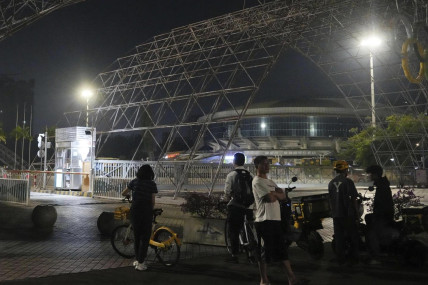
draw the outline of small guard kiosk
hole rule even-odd
[[[70,127],[68,128],[60,128],[56,129],[55,152],[55,176],[54,183],[55,189],[77,190],[86,191],[90,190],[90,177],[87,175],[83,175],[79,173],[92,173],[94,161],[95,161],[95,152],[96,132],[95,128],[81,127]]]

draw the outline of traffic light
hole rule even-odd
[[[45,138],[45,135],[47,134],[39,134],[37,139],[38,143],[38,147],[39,149],[37,153],[37,156],[41,158],[43,158],[45,155],[45,151],[47,151],[47,149],[51,147],[51,142],[47,142],[47,138]],[[45,145],[46,142],[46,147]]]
[[[43,158],[45,155],[45,144],[44,139],[45,135],[43,134],[39,134],[37,139],[38,143],[38,147],[39,149],[37,153],[37,156],[41,158]]]

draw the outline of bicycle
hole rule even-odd
[[[168,227],[162,226],[155,229],[156,221],[156,217],[162,214],[163,210],[161,208],[153,209],[152,234],[150,239],[149,246],[154,249],[156,258],[165,266],[173,266],[179,261],[180,253],[181,241],[176,233]],[[111,237],[111,243],[114,250],[120,255],[126,258],[132,258],[135,256],[134,245],[134,234],[132,226],[129,220],[129,214],[130,210],[129,207],[118,207],[115,212],[115,218],[124,220],[125,224],[117,226],[113,231]]]
[[[249,263],[257,263],[257,240],[255,231],[254,226],[254,222],[248,220],[246,215],[244,215],[244,222],[239,235],[239,246],[240,244],[239,251],[241,252],[245,252]],[[232,254],[229,229],[228,220],[226,220],[224,234],[225,232],[225,241],[226,247],[229,253]]]

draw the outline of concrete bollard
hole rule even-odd
[[[32,221],[36,227],[41,228],[48,228],[53,227],[57,219],[57,212],[54,206],[52,205],[38,205],[33,209],[32,216]]]
[[[123,223],[121,220],[115,220],[114,217],[114,212],[102,212],[99,217],[97,221],[97,226],[100,233],[104,235],[110,236],[115,227]]]

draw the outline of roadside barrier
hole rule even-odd
[[[29,200],[30,196],[30,184],[29,179],[22,179],[4,178],[0,178],[0,201],[16,203],[28,205]]]

